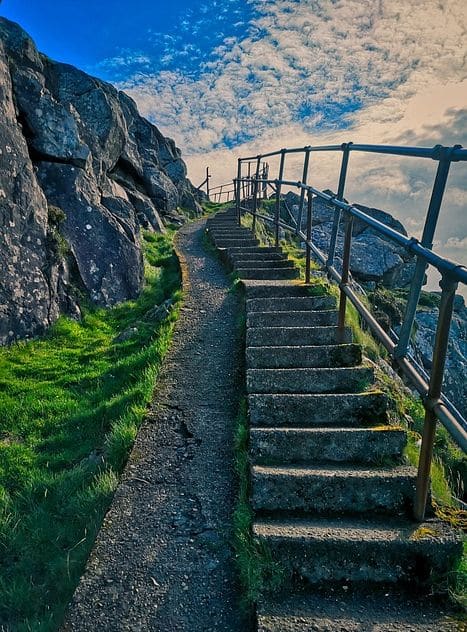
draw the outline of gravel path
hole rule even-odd
[[[249,630],[239,611],[233,555],[229,546],[231,517],[235,494],[232,461],[232,431],[238,403],[241,347],[237,324],[240,302],[228,292],[229,282],[219,261],[203,248],[204,220],[182,227],[176,242],[184,270],[185,298],[172,346],[159,379],[152,408],[140,431],[128,464],[69,610],[63,630],[86,630],[185,632],[220,631],[232,632]]]

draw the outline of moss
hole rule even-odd
[[[48,222],[56,226],[57,226],[61,223],[66,219],[66,215],[62,209],[56,206],[50,205],[48,207]]]

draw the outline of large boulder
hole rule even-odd
[[[156,127],[140,116],[134,101],[111,85],[66,64],[55,62],[39,53],[30,37],[15,23],[0,17],[0,220],[2,227],[0,254],[2,273],[0,280],[0,344],[38,333],[53,322],[62,311],[79,316],[78,297],[84,290],[96,304],[107,306],[136,297],[143,287],[143,272],[140,230],[165,231],[164,218],[171,223],[174,217],[192,216],[200,211],[196,193],[187,177],[186,167],[173,141],[164,137]]]
[[[368,226],[363,220],[354,219],[353,236],[350,265],[351,272],[357,281],[376,283],[388,287],[404,287],[410,284],[415,268],[415,260],[406,250],[376,230]],[[312,238],[316,246],[327,255],[329,247],[335,212],[332,204],[316,197],[313,201],[313,216]],[[399,221],[383,210],[367,207],[356,203],[355,206],[371,217],[398,231],[403,235],[407,235],[405,228]],[[283,195],[281,213],[285,221],[290,221],[289,214],[298,219],[299,211],[300,196],[292,190]],[[343,251],[345,219],[342,218],[336,244],[336,267],[340,269]],[[302,229],[304,229],[306,218],[306,202],[302,214]],[[332,195],[332,191],[326,190],[325,192]]]

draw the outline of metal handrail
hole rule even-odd
[[[455,294],[459,282],[467,285],[467,268],[433,252],[432,244],[451,162],[467,160],[467,151],[460,146],[446,147],[439,145],[432,148],[404,147],[345,143],[341,145],[311,146],[279,150],[251,157],[238,159],[237,176],[234,183],[238,222],[243,211],[253,214],[253,231],[258,217],[275,226],[275,245],[279,246],[279,229],[283,228],[299,237],[305,243],[306,255],[305,283],[310,283],[310,261],[312,253],[322,263],[330,278],[338,283],[340,291],[338,327],[342,333],[345,323],[346,303],[349,299],[364,320],[420,394],[425,408],[425,415],[417,481],[417,490],[414,511],[417,520],[424,520],[437,419],[442,423],[462,450],[467,452],[467,422],[454,406],[448,407],[441,391]],[[353,151],[425,158],[437,161],[438,165],[421,241],[403,234],[367,214],[355,206],[344,201],[344,192],[350,154]],[[410,289],[405,315],[397,343],[385,332],[351,286],[350,259],[354,218],[358,219],[385,237],[403,247],[417,258],[417,265]],[[441,296],[430,378],[426,377],[411,360],[408,346],[427,265],[435,267],[441,275]],[[314,152],[341,151],[342,155],[337,194],[331,195],[306,183],[310,156]],[[275,186],[275,202],[274,217],[258,212],[258,170],[252,175],[251,164],[259,165],[266,157],[281,156],[277,179],[262,179],[263,186]],[[318,249],[312,240],[313,199],[317,197],[334,206],[334,222],[327,256]],[[293,187],[300,191],[300,200],[296,225],[292,226],[280,218],[282,186]],[[302,182],[283,179],[286,154],[304,153]],[[338,231],[342,213],[346,219],[341,274],[334,266]],[[306,234],[302,230],[302,218],[306,196]],[[244,163],[249,168],[246,176],[242,173]],[[250,207],[242,204],[242,199],[251,202]]]

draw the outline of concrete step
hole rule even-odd
[[[217,237],[227,237],[231,235],[238,236],[245,236],[254,237],[253,233],[248,229],[239,228],[238,226],[230,226],[226,227],[209,227],[207,230],[208,234]]]
[[[308,585],[306,590],[300,590],[295,593],[274,593],[261,596],[257,605],[257,632],[428,632],[460,632],[464,626],[454,608],[441,597],[428,596],[420,591],[414,593],[413,586],[402,588],[398,586],[373,584],[370,591],[367,582],[349,584],[335,584],[322,591],[320,586]]]
[[[225,238],[213,240],[217,248],[230,248],[235,247],[244,248],[254,247],[258,246],[259,242],[257,239],[249,238]]]
[[[282,253],[282,249],[279,247],[268,247],[262,246],[242,247],[236,246],[238,247],[230,247],[228,250],[229,257],[231,257],[240,254],[263,253],[267,254],[274,253]]]
[[[240,228],[243,227],[239,226],[237,218],[232,216],[227,216],[225,217],[219,217],[206,220],[206,227],[210,228],[216,226],[214,227],[221,226],[219,227],[230,225]]]
[[[249,259],[251,258],[243,259],[244,258],[238,259],[238,258],[233,261],[235,269],[249,269],[272,268],[276,269],[281,268],[288,268],[292,269],[296,267],[293,262],[285,258],[279,259]]]
[[[336,426],[349,426],[372,425],[387,422],[387,398],[382,392],[367,392],[369,393],[351,394],[253,394],[248,397],[250,423],[254,426],[287,426],[291,427]]]
[[[246,283],[245,284],[246,299],[269,298],[281,298],[304,297],[311,297],[313,291],[311,287],[301,283],[299,284],[268,283],[254,282]]]
[[[256,465],[251,468],[251,501],[253,509],[257,512],[289,512],[332,514],[358,514],[367,512],[388,513],[397,513],[410,512],[413,504],[416,480],[416,469],[409,466],[400,466],[389,468],[372,469],[354,465],[328,465],[313,466],[288,465],[278,466],[268,466]]]
[[[310,297],[312,296],[297,296],[288,298],[252,298],[247,300],[246,305],[247,312],[262,312],[293,311],[321,310],[336,309],[337,305],[336,299],[332,296]]]
[[[275,346],[299,346],[330,345],[342,343],[350,343],[352,340],[352,333],[349,327],[345,327],[342,333],[337,326],[298,327],[251,327],[247,329],[246,336],[246,343],[247,347],[258,346],[266,346],[273,340]]]
[[[304,368],[278,369],[274,368],[258,369],[248,369],[246,377],[247,393],[254,393],[348,393],[361,392],[374,382],[374,370],[369,367],[346,367],[342,368]]]
[[[229,257],[233,263],[239,263],[245,261],[254,261],[256,262],[265,260],[266,261],[280,261],[287,260],[287,255],[278,252],[266,253],[262,252],[262,248],[259,248],[257,252],[242,252],[237,254],[233,254]]]
[[[335,310],[277,311],[268,311],[266,312],[262,311],[254,312],[247,310],[247,327],[303,327],[326,326],[335,326],[338,322],[338,312]]]
[[[246,352],[246,360],[247,368],[298,368],[341,367],[357,366],[362,360],[362,350],[360,345],[354,344],[337,345],[297,346],[269,346],[247,347]]]
[[[257,520],[253,526],[253,535],[269,548],[274,559],[280,563],[290,577],[298,576],[314,584],[327,581],[336,582],[385,582],[392,583],[400,580],[422,582],[436,576],[441,577],[451,569],[452,562],[461,555],[462,544],[458,533],[444,523],[432,519],[421,524],[386,517],[381,520],[348,519],[289,520]]]
[[[257,464],[286,463],[292,464],[320,462],[353,463],[380,463],[384,460],[389,459],[397,461],[401,458],[407,441],[407,434],[404,429],[387,426],[382,426],[373,428],[345,427],[323,428],[251,428],[249,446],[251,459]]]
[[[257,268],[241,267],[237,266],[236,269],[237,274],[240,279],[278,279],[282,280],[287,279],[295,279],[299,277],[299,270],[295,268],[281,268],[277,267]]]

